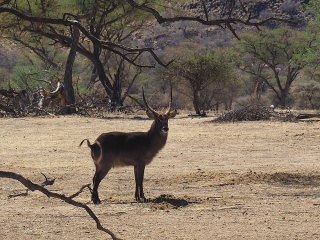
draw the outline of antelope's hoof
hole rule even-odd
[[[144,197],[142,197],[135,200],[139,203],[146,203],[147,201],[148,200]]]

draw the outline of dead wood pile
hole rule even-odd
[[[215,122],[226,122],[249,121],[274,120],[287,122],[308,121],[320,121],[320,113],[294,113],[289,109],[284,109],[276,111],[272,108],[257,104],[250,105],[244,106],[240,108],[226,113],[213,120]]]
[[[272,115],[270,109],[262,105],[248,105],[237,109],[233,110],[224,114],[220,116],[216,119],[213,121],[220,122],[226,122],[245,121],[253,121],[266,120],[270,120]]]

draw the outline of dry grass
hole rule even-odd
[[[230,124],[207,123],[212,119],[180,118],[171,120],[169,138],[166,146],[146,169],[145,184],[145,194],[151,201],[145,204],[134,203],[134,181],[132,168],[117,168],[112,170],[100,186],[101,205],[95,207],[90,201],[90,194],[87,190],[75,199],[89,204],[105,226],[111,229],[124,239],[320,239],[320,172],[319,155],[320,123],[249,122]],[[107,120],[75,117],[0,119],[1,152],[0,169],[6,171],[15,171],[40,184],[44,179],[40,172],[56,179],[55,185],[46,187],[50,190],[69,195],[77,191],[83,185],[91,182],[95,170],[87,147],[78,148],[80,141],[87,137],[93,140],[102,132],[113,131],[139,131],[148,129],[152,121],[128,119],[111,119]],[[8,198],[9,195],[24,192],[24,188],[15,181],[0,179],[0,235],[2,239],[105,239],[105,235],[95,229],[94,222],[82,211],[57,200],[49,199],[39,193],[31,193],[27,196]]]

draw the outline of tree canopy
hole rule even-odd
[[[178,60],[174,62],[170,65],[165,73],[165,77],[171,80],[174,79],[172,84],[175,84],[177,89],[191,99],[192,101],[195,112],[199,115],[204,115],[207,110],[212,109],[221,103],[225,104],[226,109],[228,109],[232,103],[238,84],[237,78],[233,68],[233,55],[226,51],[214,51],[206,52],[199,50],[197,54],[188,54],[178,49],[176,51]]]
[[[286,28],[280,28],[275,30],[265,29],[260,31],[250,32],[243,35],[240,42],[237,45],[242,54],[247,54],[251,56],[256,60],[253,64],[249,62],[244,63],[243,70],[253,74],[257,74],[253,69],[254,65],[259,64],[263,64],[263,70],[260,76],[265,82],[274,92],[281,106],[285,107],[287,104],[287,99],[291,85],[297,78],[301,70],[309,64],[314,59],[308,58],[308,52],[313,51],[314,37],[306,32],[293,30]]]

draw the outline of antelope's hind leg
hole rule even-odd
[[[93,178],[93,187],[92,196],[91,198],[94,204],[100,204],[101,202],[99,198],[98,192],[98,188],[100,183],[107,174],[111,168],[111,166],[104,166],[102,167],[96,166],[96,170],[95,174]]]

